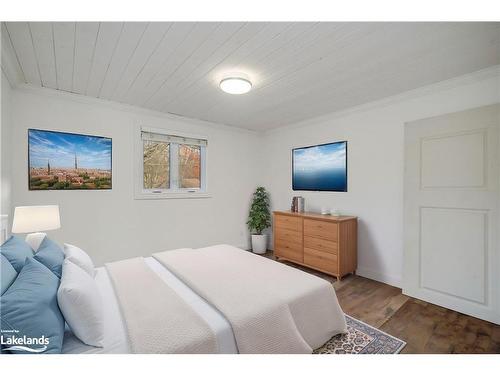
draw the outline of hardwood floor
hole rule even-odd
[[[428,354],[439,353],[500,353],[500,326],[407,296],[403,295],[401,289],[352,274],[339,282],[334,277],[287,262],[282,262],[291,266],[316,275],[332,283],[336,291],[339,302],[345,313],[407,342],[407,346],[403,349],[402,353],[424,353]],[[264,256],[274,259],[271,251]]]

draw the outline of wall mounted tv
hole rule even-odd
[[[347,192],[347,141],[337,142],[292,149],[292,186],[293,190],[319,191],[328,191]]]

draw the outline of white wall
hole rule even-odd
[[[359,274],[395,285],[400,285],[403,253],[403,129],[404,122],[499,102],[499,69],[495,68],[410,92],[388,99],[281,128],[261,135],[200,121],[165,115],[132,107],[110,104],[97,100],[77,97],[40,89],[12,90],[12,153],[12,206],[56,203],[61,205],[62,229],[51,233],[56,240],[76,243],[88,250],[97,263],[180,247],[198,247],[223,242],[247,247],[246,217],[250,198],[255,186],[262,184],[270,190],[273,209],[289,209],[292,195],[303,195],[306,199],[306,209],[316,211],[323,206],[339,208],[343,213],[359,216]],[[133,200],[133,137],[137,124],[209,135],[209,188],[212,198],[205,199]],[[27,174],[27,131],[30,127],[108,136],[113,138],[113,191],[61,191],[29,192]],[[349,143],[349,192],[343,193],[292,192],[291,187],[291,148],[347,139]]]
[[[87,250],[97,264],[179,247],[197,247],[220,243],[227,243],[246,248],[248,238],[245,224],[250,197],[257,183],[256,164],[254,154],[258,148],[259,136],[253,132],[238,130],[215,124],[156,113],[122,105],[105,104],[98,100],[83,98],[42,89],[22,89],[13,91],[13,143],[12,156],[13,184],[12,205],[60,204],[62,228],[49,234],[56,240],[75,244]],[[189,199],[135,200],[133,181],[134,172],[133,153],[134,138],[137,134],[139,125],[176,130],[208,136],[208,188],[211,198]],[[113,189],[109,191],[28,191],[27,160],[27,128],[37,128],[105,136],[113,138]]]
[[[10,85],[2,70],[1,79],[1,108],[0,131],[0,215],[7,215],[11,216],[11,162],[11,134],[10,130],[12,125],[11,113],[12,101],[12,93]]]
[[[500,101],[498,69],[490,69],[392,98],[339,113],[303,122],[266,133],[265,139],[266,161],[266,186],[270,191],[274,210],[289,210],[292,195],[305,196],[306,210],[319,211],[322,206],[340,209],[342,213],[359,216],[358,251],[358,273],[367,277],[399,286],[402,278],[403,236],[403,179],[404,157],[404,122],[480,106]],[[291,190],[291,148],[324,143],[340,140],[348,140],[348,193],[322,192],[295,192]]]

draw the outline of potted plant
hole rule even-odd
[[[271,217],[269,209],[269,197],[264,187],[258,187],[254,193],[247,223],[249,229],[252,234],[252,250],[254,253],[261,254],[265,253],[267,248],[267,235],[262,232],[271,225]]]

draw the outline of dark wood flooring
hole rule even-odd
[[[338,282],[334,277],[287,262],[282,262],[318,276],[332,283],[336,291],[339,302],[345,313],[407,342],[407,344],[401,353],[424,353],[428,354],[439,353],[500,353],[500,326],[407,296],[403,295],[401,289],[355,275],[350,275]],[[268,252],[265,256],[274,260],[273,252]]]

